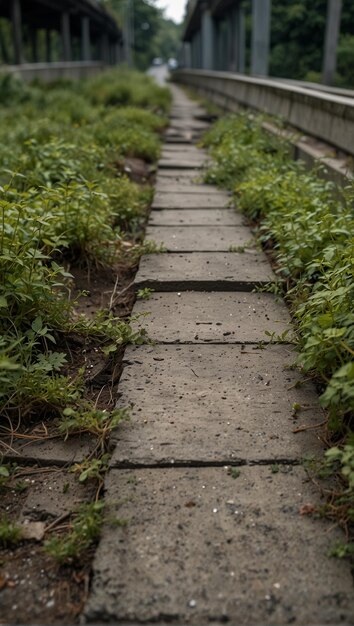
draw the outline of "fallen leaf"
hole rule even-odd
[[[311,504],[306,504],[302,506],[301,506],[299,510],[300,515],[311,515],[315,513],[316,511],[316,507]]]

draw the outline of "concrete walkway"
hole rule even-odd
[[[309,507],[320,503],[319,492],[308,479],[301,460],[321,453],[320,431],[315,426],[324,420],[314,389],[308,382],[299,386],[300,374],[290,367],[295,357],[291,345],[268,345],[266,331],[279,335],[290,326],[287,308],[268,294],[253,293],[254,287],[268,282],[273,275],[264,255],[249,244],[253,234],[230,206],[227,194],[201,183],[199,177],[206,155],[192,144],[206,125],[199,117],[202,111],[175,87],[171,124],[160,163],[155,200],[146,237],[165,244],[168,252],[143,257],[136,280],[136,288],[150,287],[156,290],[149,301],[138,301],[133,313],[151,312],[140,321],[155,344],[127,349],[118,405],[131,406],[131,420],[121,426],[113,436],[114,450],[106,485],[108,517],[95,559],[92,592],[84,612],[87,622],[199,625],[229,623],[233,625],[330,624],[353,623],[354,607],[353,583],[348,564],[328,557],[329,547],[343,536],[324,522],[305,514]],[[245,252],[230,252],[231,246],[246,246]],[[298,414],[292,409],[295,402],[303,408]]]

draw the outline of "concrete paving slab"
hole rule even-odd
[[[169,128],[172,130],[178,130],[185,131],[186,129],[191,130],[203,131],[209,128],[211,125],[204,121],[193,119],[188,118],[181,119],[176,119],[172,120]]]
[[[189,182],[196,181],[201,182],[203,173],[199,170],[191,169],[183,169],[185,170],[179,169],[168,168],[166,169],[159,169],[157,173],[157,180],[166,178],[171,179],[175,182],[183,181],[188,179]]]
[[[228,226],[148,226],[146,233],[146,238],[162,246],[169,252],[208,252],[223,251],[227,252],[233,246],[253,246],[250,242],[252,235],[250,229],[245,226],[239,226],[236,228]]]
[[[180,152],[176,152],[162,151],[159,162],[164,161],[173,163],[174,161],[181,162],[187,162],[192,164],[192,166],[203,166],[207,161],[207,157],[198,153],[194,152],[190,150],[186,150],[184,153]]]
[[[134,325],[137,329],[144,328],[149,338],[156,342],[162,343],[201,343],[205,342],[224,343],[230,343],[269,342],[269,338],[265,331],[279,335],[287,331],[286,339],[290,339],[291,320],[286,306],[270,294],[242,293],[185,292],[180,294],[174,293],[155,293],[146,301],[137,301],[134,307],[133,315],[148,314],[137,321]]]
[[[199,164],[205,163],[207,159],[207,155],[193,148],[186,148],[184,152],[175,150],[162,150],[162,159],[167,160],[183,160],[195,162]]]
[[[159,160],[158,165],[159,169],[167,168],[172,169],[201,169],[205,163],[205,159],[196,160],[189,158],[190,159],[185,159],[181,158],[169,159],[164,158]]]
[[[229,226],[240,226],[244,224],[244,219],[242,214],[237,213],[232,209],[200,209],[196,210],[192,209],[170,209],[168,210],[154,210],[150,213],[149,224],[153,226]]]
[[[213,209],[218,208],[225,208],[230,205],[231,199],[227,193],[219,192],[220,193],[208,194],[205,189],[203,194],[177,193],[157,192],[155,194],[152,206],[153,209],[202,209],[209,208]]]
[[[181,254],[175,253],[146,255],[142,257],[139,269],[134,282],[136,288],[149,287],[159,291],[188,291],[192,290],[237,291],[251,291],[258,285],[264,285],[275,278],[273,273],[265,256],[255,251],[242,253],[197,253]]]
[[[170,119],[173,123],[174,120],[186,119],[190,122],[192,122],[200,117],[204,117],[206,114],[202,108],[198,107],[193,108],[193,106],[180,106],[176,107],[173,107],[170,112]]]
[[[185,136],[177,134],[176,134],[169,136],[165,136],[165,146],[171,144],[176,144],[193,145],[192,139],[190,134],[188,132]]]
[[[350,564],[328,556],[328,544],[341,539],[341,532],[330,530],[329,523],[300,514],[301,507],[311,504],[321,506],[318,492],[308,480],[302,468],[285,467],[273,475],[270,467],[246,467],[235,481],[223,468],[194,469],[167,469],[111,472],[106,485],[106,496],[109,503],[108,518],[125,520],[125,524],[106,524],[94,562],[92,594],[84,611],[87,622],[140,624],[167,623],[201,625],[227,623],[246,626],[264,625],[283,626],[287,624],[303,625],[352,623],[354,604]]]
[[[26,519],[34,521],[43,521],[57,518],[72,511],[77,510],[80,505],[87,501],[88,495],[87,486],[79,482],[76,475],[70,473],[66,467],[62,472],[56,471],[52,473],[35,475],[31,478],[31,487],[22,506],[20,515],[20,519]]]
[[[167,143],[170,141],[176,142],[178,140],[189,143],[190,144],[194,143],[195,138],[195,134],[193,131],[189,130],[184,130],[184,131],[172,129],[168,129],[165,133],[165,142]]]
[[[81,462],[91,454],[97,443],[96,438],[88,434],[81,435],[83,436],[71,437],[65,441],[60,438],[50,438],[37,441],[26,441],[25,443],[21,440],[16,440],[12,442],[10,447],[1,446],[5,458],[10,458],[22,463],[27,462],[36,462],[51,465],[61,465]]]
[[[183,179],[183,181],[177,182],[172,182],[171,178],[162,177],[158,177],[157,182],[155,188],[156,193],[166,193],[173,194],[178,193],[191,194],[204,194],[206,193],[215,195],[216,194],[220,194],[220,190],[216,187],[209,185],[208,186],[196,183],[194,183],[188,179]],[[226,194],[229,200],[232,198],[228,195],[230,194]]]
[[[163,147],[163,152],[169,153],[186,154],[193,153],[191,154],[202,155],[207,155],[207,152],[205,150],[198,148],[193,145],[189,147],[188,147],[181,145],[177,145],[179,144],[174,145],[170,143],[171,144],[164,144]]]
[[[163,345],[151,347],[127,348],[125,359],[125,366],[119,385],[120,395],[119,406],[131,406],[131,420],[117,429],[112,435],[111,443],[116,445],[112,458],[112,466],[147,465],[166,463],[200,464],[207,465],[218,463],[226,464],[236,462],[264,462],[300,459],[305,456],[314,455],[321,449],[314,426],[324,420],[314,387],[307,382],[297,389],[301,376],[298,371],[289,368],[297,356],[289,346],[269,346],[209,345]],[[294,416],[293,406],[295,402],[304,409]],[[294,435],[293,430],[301,426],[312,428]]]

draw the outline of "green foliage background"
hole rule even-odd
[[[270,72],[272,76],[302,80],[320,81],[321,76],[322,62],[327,11],[327,0],[272,0],[271,43]],[[354,3],[350,0],[343,0],[340,41],[338,46],[337,71],[336,81],[338,85],[346,87],[354,87]],[[245,0],[244,5],[247,17],[248,59],[250,46],[252,5],[251,0]]]
[[[180,45],[181,29],[181,25],[176,24],[173,20],[165,19],[163,15],[163,10],[156,7],[153,0],[134,0],[133,4],[134,28],[134,63],[138,69],[145,70],[151,65],[153,58],[160,57],[166,61],[171,57],[176,57],[178,49]],[[113,13],[123,28],[127,5],[127,0],[107,0],[106,5]]]

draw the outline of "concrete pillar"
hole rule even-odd
[[[215,52],[214,57],[214,66],[215,70],[220,70],[221,65],[220,60],[221,55],[220,52],[220,24],[219,20],[215,20],[214,25],[214,48]]]
[[[237,14],[238,16],[238,32],[237,65],[237,72],[241,73],[245,73],[246,69],[246,35],[245,14],[243,6],[239,5]]]
[[[0,46],[2,61],[3,63],[8,64],[10,63],[10,56],[7,47],[3,32],[2,31],[2,27],[0,22]]]
[[[38,46],[37,31],[34,27],[30,31],[31,46],[32,52],[32,62],[37,63],[38,61]]]
[[[241,73],[245,73],[245,53],[246,47],[245,24],[244,10],[241,4],[238,4],[234,9],[231,20],[232,25],[231,32],[232,39],[231,46],[231,56],[232,62],[230,66],[231,71]]]
[[[251,70],[252,75],[268,76],[269,60],[270,34],[271,12],[271,0],[252,0],[252,47]]]
[[[115,41],[113,45],[113,63],[114,65],[118,65],[120,62],[120,49],[121,51],[120,45],[118,41]]]
[[[237,72],[237,47],[238,43],[237,36],[237,11],[234,6],[231,10],[229,17],[229,28],[230,32],[229,45],[229,70],[233,72]]]
[[[14,63],[19,64],[23,63],[23,55],[22,32],[21,2],[20,0],[12,0],[11,5],[12,36],[13,40],[14,56]]]
[[[103,32],[101,36],[101,59],[104,63],[108,65],[110,63],[109,48],[109,40],[107,32]]]
[[[203,68],[203,51],[202,44],[203,46],[202,39],[202,33],[203,32],[199,31],[197,37],[197,53],[198,57],[197,66],[200,70],[201,69]]]
[[[196,41],[195,37],[196,36],[192,37],[190,44],[191,54],[191,68],[194,69],[196,68]]]
[[[190,68],[192,67],[191,56],[191,46],[190,42],[184,42],[183,46],[184,52],[183,54],[184,58],[184,65],[186,68]]]
[[[83,61],[91,61],[91,49],[90,26],[90,21],[89,17],[85,16],[81,18],[81,53]]]
[[[46,31],[45,41],[46,57],[46,62],[49,63],[52,61],[52,37],[51,32],[48,28]]]
[[[342,8],[342,0],[328,0],[324,52],[322,74],[322,83],[325,84],[330,85],[334,83],[335,77],[337,57],[337,48],[340,31],[340,27]]]
[[[207,5],[202,6],[201,29],[201,65],[202,69],[207,70],[212,70],[214,66],[214,29],[213,18],[210,11],[207,7]]]
[[[70,27],[70,15],[67,11],[62,13],[61,18],[61,27],[62,49],[62,53],[63,61],[68,62],[72,60],[71,36]]]

